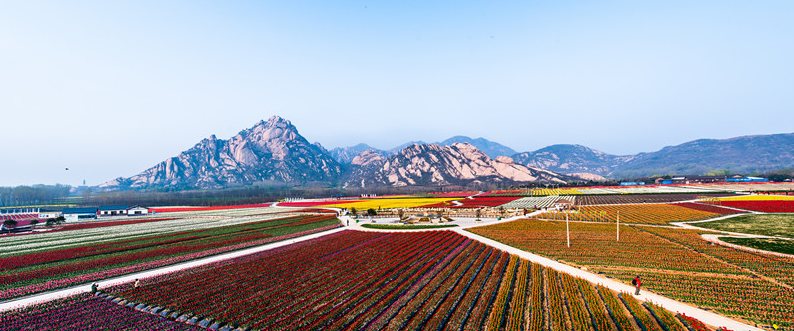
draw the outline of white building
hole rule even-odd
[[[127,216],[143,215],[147,215],[149,214],[149,210],[148,208],[136,205],[132,207],[127,210]]]
[[[65,208],[63,211],[63,215],[67,222],[73,222],[84,219],[91,219],[97,217],[97,207],[92,207],[90,208]]]
[[[39,212],[38,217],[39,219],[43,219],[56,218],[63,215],[61,212],[43,211],[44,212]]]
[[[100,206],[99,209],[98,217],[102,218],[106,217],[127,216],[128,206],[126,205],[114,205],[112,206]]]

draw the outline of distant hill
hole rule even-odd
[[[340,185],[362,187],[378,186],[475,185],[490,183],[563,182],[583,180],[600,180],[602,176],[612,178],[642,177],[670,174],[703,174],[711,171],[726,170],[735,173],[761,172],[794,167],[794,133],[748,136],[720,140],[702,139],[664,148],[658,151],[625,156],[612,155],[580,145],[553,145],[531,152],[515,153],[508,147],[485,139],[456,136],[437,144],[413,143],[387,151],[378,150],[364,144],[328,151],[318,143],[310,144],[290,121],[274,116],[226,140],[211,136],[187,150],[129,178],[119,178],[100,185],[100,189],[113,190],[143,188],[210,189],[261,183],[284,183],[300,185]]]
[[[339,162],[343,164],[347,164],[351,163],[356,156],[365,151],[370,150],[379,152],[386,156],[388,154],[384,151],[382,151],[363,143],[359,144],[354,146],[346,147],[338,147],[333,149],[329,151],[330,155]]]
[[[632,158],[631,156],[615,156],[580,145],[559,144],[550,146],[531,152],[524,152],[513,155],[513,159],[518,163],[538,168],[546,169],[557,172],[564,173],[590,173],[605,176],[610,174],[621,164],[626,162]]]
[[[512,157],[519,163],[566,174],[577,173],[591,173],[613,178],[624,178],[671,174],[703,174],[713,171],[727,170],[734,173],[762,172],[786,168],[794,168],[794,133],[746,136],[726,139],[702,139],[664,148],[658,151],[625,156],[612,155],[579,145],[552,145],[533,152],[518,153]]]
[[[504,156],[509,157],[517,153],[516,151],[504,145],[482,138],[473,139],[466,136],[455,136],[438,143],[442,146],[449,146],[456,143],[467,143],[475,147],[490,157],[495,158],[499,156]]]
[[[794,168],[794,133],[786,134],[756,135],[717,140],[718,139],[701,139],[674,146],[669,146],[655,152],[638,154],[616,167],[608,176],[612,177],[622,177],[647,176],[661,174],[703,174],[711,171],[726,170],[735,173],[763,172],[785,168]]]

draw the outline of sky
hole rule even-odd
[[[97,185],[118,177],[132,176],[190,147],[213,133],[224,140],[274,114],[291,120],[308,140],[330,148],[366,143],[385,150],[411,140],[440,141],[455,135],[486,138],[520,151],[532,151],[552,144],[575,143],[613,154],[645,153],[696,139],[794,132],[794,21],[793,1],[666,1],[662,2],[550,1],[12,1],[0,0],[0,186],[42,184]]]

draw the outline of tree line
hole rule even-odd
[[[0,207],[8,207],[34,205],[55,204],[58,200],[69,196],[71,187],[67,185],[55,184],[57,185],[39,185],[27,186],[5,187],[0,187]]]

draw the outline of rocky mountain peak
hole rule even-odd
[[[502,157],[497,160],[492,159],[475,147],[467,143],[454,143],[448,146],[443,146],[436,144],[414,144],[405,148],[398,153],[385,159],[381,159],[377,162],[370,162],[367,167],[355,171],[346,183],[350,185],[365,187],[382,185],[397,186],[424,185],[462,185],[492,182],[523,182],[546,181],[563,182],[567,179],[551,172],[539,170],[516,164],[510,158]],[[362,154],[357,162],[364,163],[367,158]],[[366,154],[374,158],[375,151]]]
[[[231,185],[242,185],[264,181],[274,181],[292,183],[324,181],[332,182],[338,180],[342,173],[342,166],[332,158],[322,146],[312,144],[299,134],[291,122],[275,115],[266,121],[263,120],[227,140],[218,139],[213,135],[175,157],[170,158],[139,174],[126,179],[116,180],[100,186],[104,188],[167,186],[191,188],[219,188]]]
[[[361,166],[365,166],[385,161],[387,159],[383,155],[372,149],[368,149],[358,155],[354,157],[351,163],[353,165]]]

